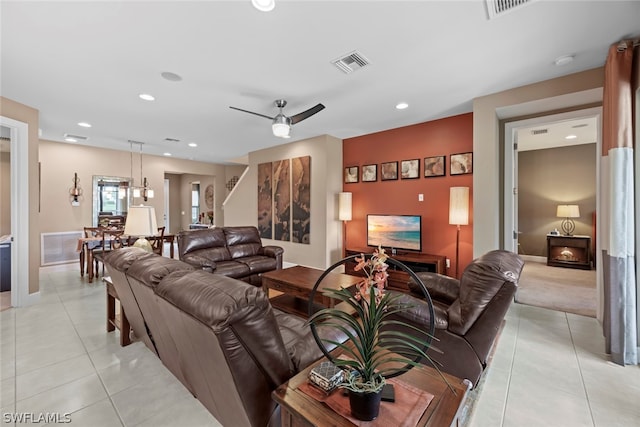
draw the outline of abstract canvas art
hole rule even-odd
[[[287,159],[273,162],[273,216],[274,240],[290,241],[290,228],[291,224],[290,217],[291,213],[290,170],[290,160]]]
[[[260,237],[264,238],[273,239],[273,230],[272,205],[273,201],[272,192],[272,163],[263,163],[258,165],[258,228]]]
[[[292,219],[291,242],[310,244],[310,204],[311,198],[310,189],[311,179],[310,172],[311,174],[310,156],[306,156],[292,159],[291,168],[292,190]]]

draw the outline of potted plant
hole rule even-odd
[[[397,319],[395,315],[402,311],[411,309],[412,305],[400,294],[385,291],[388,275],[388,260],[403,268],[418,281],[414,273],[401,263],[389,258],[380,246],[373,254],[348,257],[328,269],[325,275],[336,267],[355,258],[357,264],[354,270],[364,272],[364,278],[357,284],[354,293],[349,288],[325,291],[327,296],[342,302],[333,308],[325,308],[311,315],[309,320],[313,334],[321,350],[334,364],[347,370],[347,374],[341,386],[349,391],[352,416],[361,420],[371,420],[377,418],[380,402],[381,393],[387,379],[401,374],[419,364],[422,359],[427,360],[437,369],[431,358],[426,354],[434,332],[432,321],[429,332]],[[319,338],[316,331],[316,325],[325,328],[330,327],[338,329],[348,337],[348,342],[343,342]],[[336,359],[325,348],[324,343],[340,348],[344,357]],[[421,282],[422,286],[433,318],[433,309],[428,293]],[[324,275],[318,280],[309,300],[313,301],[315,290],[324,277]]]

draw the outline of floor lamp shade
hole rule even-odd
[[[348,221],[352,220],[352,193],[348,192],[340,192],[338,200],[338,207],[339,211],[338,214],[339,220],[344,221]]]
[[[449,219],[449,224],[454,225],[468,225],[469,221],[469,187],[450,187],[450,194]]]
[[[140,238],[135,242],[134,246],[140,247],[151,252],[152,250],[150,243],[143,237],[148,236],[152,236],[157,234],[157,222],[154,207],[140,205],[142,206],[133,206],[129,208],[125,225],[124,234],[130,236],[136,236]]]

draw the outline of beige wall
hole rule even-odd
[[[0,155],[0,236],[11,234],[11,199],[10,176],[11,167],[10,160],[10,152],[1,152]]]
[[[40,143],[40,157],[42,161],[42,215],[43,219],[39,232],[53,232],[79,230],[92,223],[92,185],[93,175],[121,176],[126,177],[131,176],[131,156],[129,152],[105,149],[43,140]],[[210,176],[226,176],[226,166],[222,165],[191,161],[161,156],[143,155],[143,176],[147,177],[154,192],[154,198],[148,200],[147,204],[155,207],[158,225],[164,225],[164,177],[179,177],[187,173]],[[182,194],[177,194],[175,199],[170,199],[171,231],[175,232],[184,227],[181,212],[187,213],[187,206],[181,206]],[[75,172],[78,173],[83,194],[79,208],[71,206],[68,193]],[[137,186],[140,180],[140,171],[135,169],[138,154],[134,154],[134,168],[133,175]],[[221,200],[216,200],[216,216],[222,220]],[[216,180],[215,191],[225,195],[226,188]],[[180,188],[180,183],[172,182],[169,190]],[[136,199],[135,204],[140,203],[140,199]]]
[[[604,68],[590,70],[517,88],[474,99],[473,103],[474,135],[473,147],[475,168],[474,169],[473,219],[475,226],[473,232],[474,258],[490,250],[503,247],[503,243],[500,238],[502,226],[502,186],[501,179],[503,167],[501,159],[501,148],[499,120],[510,117],[521,116],[534,112],[543,115],[548,111],[580,105],[579,97],[563,99],[564,103],[574,101],[579,102],[572,105],[544,104],[535,102],[601,88],[604,83]],[[526,109],[528,103],[532,103],[537,110]]]
[[[342,141],[327,135],[249,153],[249,171],[237,185],[232,195],[224,206],[225,214],[225,225],[257,225],[257,164],[311,155],[311,230],[310,245],[264,239],[264,244],[278,245],[284,247],[284,261],[324,269],[341,258],[341,224],[337,219],[337,195],[342,189]]]
[[[39,229],[39,215],[35,214],[38,208],[38,138],[39,116],[38,111],[32,108],[0,96],[0,116],[5,117],[28,124],[28,161],[29,169],[28,173],[29,203],[30,209],[34,214],[30,215],[29,220],[29,235],[28,239],[29,247],[29,293],[32,294],[39,291],[40,238]]]

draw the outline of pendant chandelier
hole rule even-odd
[[[147,178],[143,177],[142,166],[142,147],[143,143],[130,140],[131,152],[131,188],[133,191],[133,199],[142,197],[144,202],[147,202],[149,198],[154,198],[154,190],[150,188],[149,182]],[[139,145],[140,161],[140,182],[142,185],[135,186],[135,180],[133,176],[133,144],[135,143]]]

